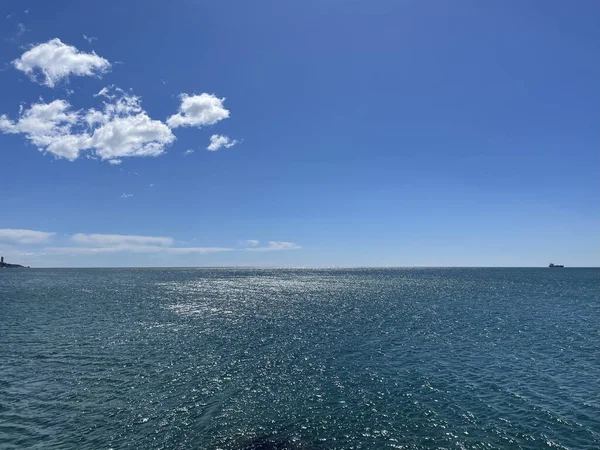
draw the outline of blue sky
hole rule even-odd
[[[38,266],[202,266],[206,265],[365,266],[461,265],[468,266],[538,266],[553,262],[576,266],[600,266],[600,58],[600,31],[596,1],[394,1],[220,2],[147,0],[126,2],[5,1],[0,4],[0,177],[0,251],[9,261]]]

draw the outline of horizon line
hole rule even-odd
[[[525,269],[550,268],[546,265],[540,266],[480,266],[458,265],[435,265],[395,266],[391,265],[379,266],[375,265],[371,266],[356,265],[342,266],[333,265],[315,266],[309,266],[253,265],[212,265],[210,266],[58,266],[22,267],[26,269],[294,269],[298,270],[339,269],[449,269],[453,268],[476,269],[483,269],[487,268],[492,269]],[[599,269],[600,266],[565,266],[564,269]]]

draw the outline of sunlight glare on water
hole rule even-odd
[[[0,271],[0,447],[273,449],[548,448],[595,449],[600,448],[600,322],[599,269],[355,269],[351,270],[229,269],[42,269]]]

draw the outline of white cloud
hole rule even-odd
[[[98,38],[85,35],[84,33],[83,35],[83,39],[87,41],[90,44],[92,44],[93,41],[98,39]]]
[[[0,229],[0,241],[8,241],[21,244],[35,244],[47,242],[56,235],[55,233],[21,229]]]
[[[137,245],[117,245],[119,246],[99,247],[75,247],[71,246],[61,247],[48,247],[43,250],[49,253],[58,254],[84,255],[127,252],[140,253],[151,253],[163,251],[166,248],[157,246]]]
[[[103,159],[112,159],[122,157],[145,156],[157,156],[163,153],[165,146],[173,142],[175,138],[168,127],[164,123],[150,118],[143,112],[133,116],[115,117],[97,129],[91,137],[91,146],[97,149],[95,153]]]
[[[76,247],[72,246],[68,247],[48,247],[46,250],[57,253],[80,254],[115,253],[121,252],[150,253],[187,254],[200,253],[213,253],[229,251],[233,251],[233,248],[225,247],[173,247],[174,241],[172,237],[145,236],[133,235],[105,234],[93,234],[77,233],[70,237],[72,241],[80,245]]]
[[[184,152],[184,156],[188,156],[194,153],[196,151],[192,149],[189,149]]]
[[[35,75],[40,71],[44,78],[40,83],[53,88],[58,82],[71,76],[99,76],[109,70],[111,66],[109,61],[99,56],[95,52],[89,53],[81,52],[75,47],[64,44],[60,39],[54,38],[47,42],[38,45],[25,52],[21,57],[13,61],[13,66],[31,77],[33,81],[39,82]]]
[[[51,153],[58,157],[73,160],[78,159],[82,150],[93,150],[93,155],[105,160],[114,161],[124,157],[157,156],[164,153],[165,147],[176,140],[169,127],[160,121],[151,119],[141,107],[141,98],[110,86],[100,91],[97,95],[106,97],[102,111],[92,108],[85,111],[71,111],[69,102],[62,100],[55,100],[49,104],[41,103],[35,104],[21,113],[17,121],[12,121],[5,115],[0,115],[0,132],[9,133],[23,133],[39,150]]]
[[[70,107],[69,103],[64,100],[55,100],[48,104],[42,103],[34,104],[22,113],[17,123],[13,123],[4,115],[0,116],[0,125],[3,131],[9,133],[23,133],[38,137],[42,136],[55,135],[63,133],[67,131],[68,127],[78,121],[78,113],[68,111]]]
[[[112,159],[107,161],[109,162],[108,163],[112,165],[120,165],[122,162],[122,160],[118,159]]]
[[[295,243],[282,241],[269,241],[268,246],[262,247],[253,246],[245,249],[251,251],[272,251],[291,250],[300,249],[301,247]]]
[[[233,248],[221,247],[166,247],[147,245],[124,244],[122,245],[103,247],[47,247],[44,250],[50,253],[61,254],[71,254],[76,255],[114,253],[126,252],[139,253],[156,253],[179,254],[203,254],[225,252],[233,251]]]
[[[169,247],[157,245],[151,245],[122,243],[122,244],[97,247],[49,247],[44,250],[56,253],[87,254],[110,253],[130,252],[137,253],[161,253],[176,254],[213,253],[233,251],[233,248],[225,247]]]
[[[223,135],[215,135],[210,136],[210,143],[206,150],[212,151],[216,151],[222,147],[229,148],[237,144],[239,142],[236,140],[232,140],[228,137]]]
[[[173,238],[169,237],[144,236],[134,235],[104,234],[96,234],[76,233],[71,238],[72,240],[80,244],[100,246],[114,246],[130,244],[141,245],[148,245],[171,246],[174,242]]]
[[[58,156],[73,160],[77,158],[80,148],[85,147],[86,135],[70,135],[71,128],[79,119],[79,113],[69,111],[70,105],[66,100],[55,100],[49,104],[42,103],[34,104],[28,109],[21,113],[18,121],[14,122],[8,119],[6,115],[0,116],[0,131],[6,133],[22,133],[37,147],[53,153]]]
[[[181,102],[178,113],[169,117],[167,123],[169,127],[174,128],[184,126],[194,126],[199,127],[214,124],[229,117],[230,113],[223,105],[225,98],[219,98],[212,94],[203,93],[199,95],[180,94]]]
[[[129,193],[123,193],[120,197],[124,199],[130,198],[133,197],[133,194]]]
[[[141,99],[137,96],[127,93],[113,86],[110,86],[101,90],[96,96],[104,96],[110,101],[104,102],[104,112],[93,109],[87,110],[84,121],[91,127],[99,125],[91,135],[89,145],[101,159],[111,160],[125,157],[144,156],[157,156],[163,153],[166,146],[176,140],[170,129],[161,121],[151,119],[141,107]]]
[[[128,252],[133,253],[160,253],[176,255],[195,254],[203,254],[249,250],[250,251],[265,251],[292,250],[302,248],[296,244],[290,242],[276,241],[270,241],[266,247],[259,247],[259,240],[251,240],[243,241],[247,248],[219,247],[174,247],[175,241],[172,237],[164,236],[158,236],[76,233],[76,234],[64,236],[62,240],[67,239],[71,242],[65,246],[51,246],[38,249],[48,254],[87,255]],[[0,229],[0,242],[5,250],[10,249],[12,254],[24,254],[25,249],[20,249],[14,244],[41,244],[46,243],[56,237],[56,233],[17,229]]]
[[[95,97],[104,96],[111,99],[115,97],[111,94],[110,93],[110,89],[111,89],[113,85],[109,86],[107,86],[101,89],[98,93],[92,95]]]

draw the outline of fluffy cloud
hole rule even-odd
[[[236,140],[232,140],[228,137],[223,135],[215,135],[210,136],[210,143],[206,150],[212,151],[216,151],[222,147],[229,148],[237,144],[239,142]]]
[[[100,125],[94,131],[90,139],[90,145],[101,159],[110,160],[126,157],[141,156],[157,156],[163,153],[165,146],[170,144],[176,139],[167,125],[158,120],[151,119],[141,107],[141,99],[134,95],[126,93],[122,90],[111,86],[103,89],[96,96],[105,96],[109,101],[104,103],[104,110],[100,111],[93,109],[88,110],[85,116],[85,121],[89,126]]]
[[[55,236],[55,233],[20,229],[0,229],[0,241],[8,241],[20,244],[36,244],[48,242],[51,238]]]
[[[85,145],[85,136],[70,136],[71,129],[79,119],[78,113],[69,111],[70,107],[69,103],[63,100],[56,100],[47,104],[42,103],[34,104],[28,109],[24,111],[16,122],[10,121],[6,115],[0,116],[0,131],[6,133],[22,133],[37,147],[68,159],[73,159],[77,158],[80,148]]]
[[[203,93],[199,95],[180,94],[181,102],[178,113],[171,116],[166,120],[169,127],[174,128],[185,126],[194,126],[199,127],[214,124],[229,117],[230,113],[223,105],[225,98],[219,98],[212,94]]]
[[[90,141],[90,146],[96,149],[95,152],[100,158],[109,160],[118,158],[140,156],[157,156],[163,153],[165,146],[173,142],[175,138],[168,127],[160,121],[151,119],[143,112],[133,116],[115,117],[94,131]]]
[[[81,52],[75,47],[64,44],[60,39],[56,38],[38,45],[25,52],[21,57],[13,61],[13,66],[28,75],[35,81],[53,88],[58,82],[71,76],[99,76],[109,70],[111,66],[109,61],[99,56],[95,52],[89,53]],[[37,72],[43,74],[43,80],[38,81],[36,77]]]
[[[301,247],[295,243],[282,241],[269,241],[268,246],[259,247],[257,246],[253,246],[245,249],[251,251],[272,251],[291,250],[300,249]]]
[[[95,156],[117,164],[121,157],[156,156],[164,153],[165,147],[176,140],[169,127],[160,121],[151,119],[141,107],[141,98],[110,86],[96,95],[106,97],[102,110],[92,109],[85,111],[71,111],[69,102],[62,100],[55,100],[48,104],[38,103],[21,112],[19,119],[13,122],[5,115],[0,116],[0,132],[9,133],[21,133],[40,150],[51,153],[58,157],[73,160],[78,159],[82,150],[91,150]]]
[[[42,99],[26,108],[21,106],[18,117],[14,120],[5,115],[0,115],[0,133],[22,134],[40,151],[73,161],[86,152],[86,156],[107,161],[115,165],[121,163],[122,158],[161,155],[175,140],[172,129],[180,127],[200,127],[214,124],[229,117],[231,113],[223,105],[225,99],[206,93],[197,95],[181,94],[178,112],[164,121],[152,119],[142,108],[139,97],[109,85],[93,96],[103,98],[103,107],[78,110],[73,110],[69,101],[58,99],[46,104]],[[111,63],[94,53],[85,53],[56,38],[33,47],[12,62],[14,67],[44,85],[51,87],[71,76],[100,76],[111,68]],[[234,146],[238,141],[222,135],[211,136],[207,149],[211,151]],[[85,40],[92,42],[95,38],[84,35]]]
[[[99,246],[111,246],[128,245],[133,244],[138,245],[171,246],[174,242],[173,238],[169,237],[142,236],[136,235],[103,234],[93,234],[77,233],[70,238],[75,242],[81,244]]]
[[[17,123],[12,122],[6,115],[0,116],[0,126],[5,133],[23,133],[35,136],[57,135],[68,131],[68,127],[78,121],[78,113],[67,111],[70,107],[69,103],[63,100],[56,100],[47,104],[42,103],[34,104],[24,112],[23,111]]]

